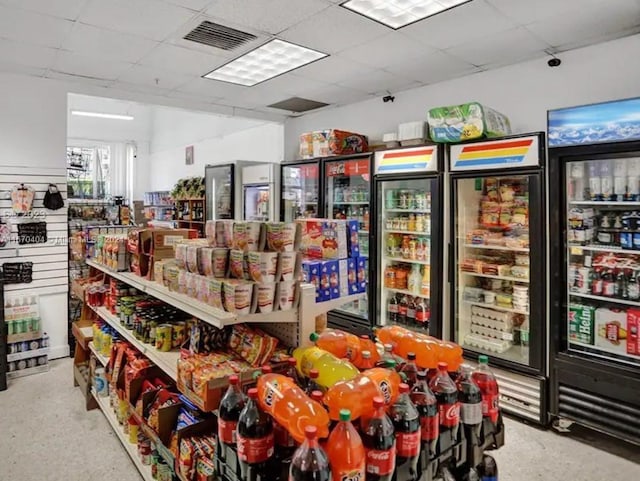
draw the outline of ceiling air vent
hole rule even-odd
[[[257,38],[255,35],[208,21],[203,21],[202,23],[186,35],[183,39],[226,50],[232,50],[244,44]]]
[[[293,97],[267,106],[267,107],[285,110],[298,113],[305,112],[327,106],[330,104],[316,101],[297,97]]]

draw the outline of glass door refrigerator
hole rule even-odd
[[[206,214],[207,220],[216,220],[235,219],[235,176],[236,164],[223,164],[221,165],[206,165],[205,170],[206,198]]]
[[[452,211],[449,264],[452,339],[464,348],[465,357],[474,360],[481,354],[487,354],[499,382],[501,408],[506,412],[544,424],[546,417],[546,256],[546,225],[544,133],[536,133],[493,140],[451,145],[449,151]]]
[[[640,98],[552,111],[548,114],[551,204],[551,241],[552,263],[558,267],[552,278],[553,299],[551,357],[551,414],[640,445],[640,119]]]
[[[442,148],[434,145],[375,152],[374,200],[374,234],[375,244],[372,254],[375,264],[372,269],[372,283],[376,286],[372,320],[379,325],[396,324],[441,338],[441,326],[442,232]]]
[[[299,218],[313,218],[320,217],[319,209],[321,206],[319,197],[321,193],[319,172],[320,170],[320,159],[312,159],[282,163],[281,166],[281,198],[280,221],[291,222]]]
[[[320,214],[329,219],[339,219],[358,220],[359,224],[358,239],[360,250],[360,257],[364,258],[366,263],[365,270],[369,272],[369,253],[371,194],[372,153],[364,153],[344,156],[332,157],[323,159],[321,167],[324,186],[323,190],[324,194],[323,199],[324,211]],[[359,331],[364,325],[368,329],[370,325],[368,306],[368,293],[370,282],[367,286],[367,293],[358,300],[344,305],[340,308],[329,312],[328,322],[332,325],[354,331]]]

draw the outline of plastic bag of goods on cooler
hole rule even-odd
[[[465,104],[432,108],[428,112],[429,135],[434,142],[453,143],[484,138],[500,137],[511,133],[510,121],[506,116],[477,102],[470,102]]]

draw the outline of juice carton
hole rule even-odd
[[[576,304],[570,304],[569,309],[569,339],[578,342],[585,344],[593,345],[594,341],[594,324],[595,308],[591,306]]]
[[[626,328],[627,322],[627,312],[619,309],[597,308],[595,312],[595,346],[605,351],[617,354],[626,355],[627,332]]]
[[[627,311],[627,354],[640,356],[640,310],[636,308],[632,308]]]

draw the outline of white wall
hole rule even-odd
[[[0,73],[0,165],[39,168],[45,173],[47,169],[66,169],[66,117],[67,91],[60,83]],[[52,358],[68,356],[67,331],[67,294],[53,294],[40,296],[40,310],[44,329],[50,336]]]
[[[429,108],[472,101],[479,101],[507,115],[511,120],[514,133],[542,130],[546,130],[546,115],[548,109],[584,104],[639,95],[640,63],[635,60],[640,53],[640,35],[629,37],[561,54],[562,65],[557,68],[547,67],[547,59],[540,59],[394,94],[396,98],[394,103],[383,103],[380,98],[287,120],[285,124],[285,159],[290,160],[298,157],[298,136],[303,132],[328,128],[337,128],[363,133],[374,139],[381,139],[383,133],[396,131],[398,123],[416,120],[425,120]]]

